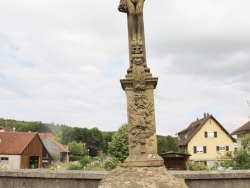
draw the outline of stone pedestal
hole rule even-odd
[[[162,166],[164,163],[163,159],[158,155],[157,150],[157,144],[155,120],[154,101],[154,90],[157,84],[158,78],[152,77],[152,74],[143,65],[139,64],[133,64],[132,68],[128,72],[125,79],[121,80],[122,89],[126,92],[127,100],[128,124],[129,146],[129,154],[128,158],[124,162],[124,166]]]
[[[183,179],[178,179],[170,174],[163,165],[159,167],[121,167],[116,169],[112,171],[107,175],[104,178],[100,183],[98,188],[188,188],[185,183]]]

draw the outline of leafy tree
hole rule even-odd
[[[112,141],[112,136],[113,136],[115,132],[102,132],[102,138],[103,136],[102,144],[101,148],[99,148],[103,153],[107,153],[108,151],[108,143]]]
[[[88,143],[89,139],[89,134],[90,136],[89,129],[85,128],[73,127],[75,128],[71,128],[73,129],[72,132],[74,136],[75,141],[77,142],[81,142]]]
[[[172,135],[167,135],[169,136],[157,136],[158,149],[158,153],[164,153],[169,151],[178,152],[179,149],[176,138],[171,136]]]
[[[250,169],[250,154],[245,150],[241,150],[236,153],[236,157],[233,159],[235,163],[235,167],[233,168],[238,169]]]
[[[164,136],[157,136],[158,153],[160,154],[166,152],[167,148],[165,138]]]
[[[9,126],[16,129],[17,132],[27,132],[29,131],[34,132],[38,132],[40,128],[42,125],[42,123],[38,121],[31,122],[25,121],[19,121],[10,119],[6,119],[6,120],[2,118],[0,120],[0,126]]]
[[[242,149],[236,152],[236,154],[233,160],[235,164],[235,169],[250,169],[250,137],[245,136],[245,137],[242,143]]]
[[[72,142],[68,144],[69,151],[70,151],[72,155],[77,156],[82,156],[86,155],[86,150],[84,146],[82,145],[84,144],[78,143],[75,141]]]
[[[102,133],[98,128],[95,127],[89,130],[89,132],[90,136],[89,134],[89,139],[87,143],[93,145],[98,148],[101,148],[102,144],[102,142],[103,138]]]
[[[167,145],[166,151],[171,151],[178,152],[179,148],[178,144],[177,143],[177,139],[176,138],[169,135],[166,137],[166,147]]]
[[[244,136],[244,140],[243,138],[242,143],[243,149],[249,152],[250,152],[250,136]]]
[[[128,157],[129,153],[128,149],[129,145],[128,140],[128,131],[127,124],[123,124],[113,136],[112,139],[112,141],[108,143],[108,152],[111,156],[116,158],[121,162],[122,162]]]
[[[42,133],[51,133],[52,131],[50,128],[50,127],[43,123],[42,122],[37,131],[37,132]]]
[[[71,143],[69,142],[75,141],[79,143],[81,142],[90,145],[94,146],[99,149],[102,149],[103,143],[103,137],[102,133],[99,129],[95,127],[91,129],[75,127],[74,128],[70,127],[64,127],[59,135],[60,137],[61,135],[61,143],[66,144]]]
[[[60,142],[65,145],[66,145],[71,142],[76,141],[76,139],[74,135],[74,130],[70,127],[66,127],[62,129],[61,140]]]

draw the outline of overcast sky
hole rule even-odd
[[[120,0],[0,0],[0,118],[30,121],[41,121],[45,123],[65,124],[70,126],[85,127],[89,128],[96,127],[103,131],[116,131],[122,124],[127,122],[126,97],[119,80],[124,78],[129,65],[128,54],[127,19],[126,14],[118,12],[117,7]],[[250,108],[246,101],[250,99],[250,9],[250,0],[146,0],[144,7],[144,20],[146,40],[147,64],[153,76],[160,78],[155,92],[155,106],[157,134],[166,135],[174,135],[185,128],[197,118],[202,118],[204,112],[212,114],[230,133],[249,120]]]

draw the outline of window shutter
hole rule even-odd
[[[207,138],[207,132],[205,132],[205,138]]]
[[[215,130],[214,135],[214,137],[217,138],[217,132]]]
[[[226,151],[229,151],[229,146],[226,146]]]
[[[216,146],[216,151],[219,151],[219,146]]]
[[[197,149],[195,145],[194,148],[194,153],[197,153]]]
[[[206,150],[206,146],[203,146],[203,153],[204,153],[208,152]]]

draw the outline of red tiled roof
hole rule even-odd
[[[21,154],[23,151],[37,134],[36,132],[0,132],[0,154]]]
[[[249,121],[243,125],[231,133],[231,135],[236,135],[242,133],[244,133],[248,131],[250,132],[250,121]]]
[[[54,139],[55,137],[53,133],[38,133],[38,134],[42,141],[43,140],[46,138],[46,137]]]

